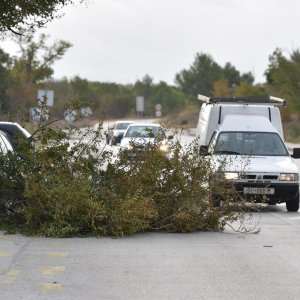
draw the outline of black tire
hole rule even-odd
[[[221,205],[222,199],[220,196],[213,195],[211,199],[212,203],[212,206],[215,207],[219,207]]]
[[[299,191],[296,196],[288,201],[286,203],[286,207],[288,211],[293,212],[297,212],[299,209]]]

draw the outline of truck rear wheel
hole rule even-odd
[[[286,202],[286,206],[287,210],[293,212],[297,212],[299,209],[299,191],[296,196],[292,199],[290,199],[290,200]]]

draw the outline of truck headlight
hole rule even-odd
[[[237,180],[239,178],[239,174],[236,172],[225,172],[224,175],[227,180]]]
[[[292,173],[281,173],[279,179],[281,181],[294,181],[298,180],[298,174]]]

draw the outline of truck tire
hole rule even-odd
[[[293,212],[297,212],[299,209],[299,191],[296,196],[288,201],[286,202],[286,206],[287,210]]]

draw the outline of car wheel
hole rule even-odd
[[[287,210],[293,212],[297,212],[299,209],[299,191],[296,196],[288,201],[286,202],[286,206]]]
[[[219,207],[221,205],[222,199],[221,197],[217,195],[213,195],[211,198],[211,202],[213,207]]]

